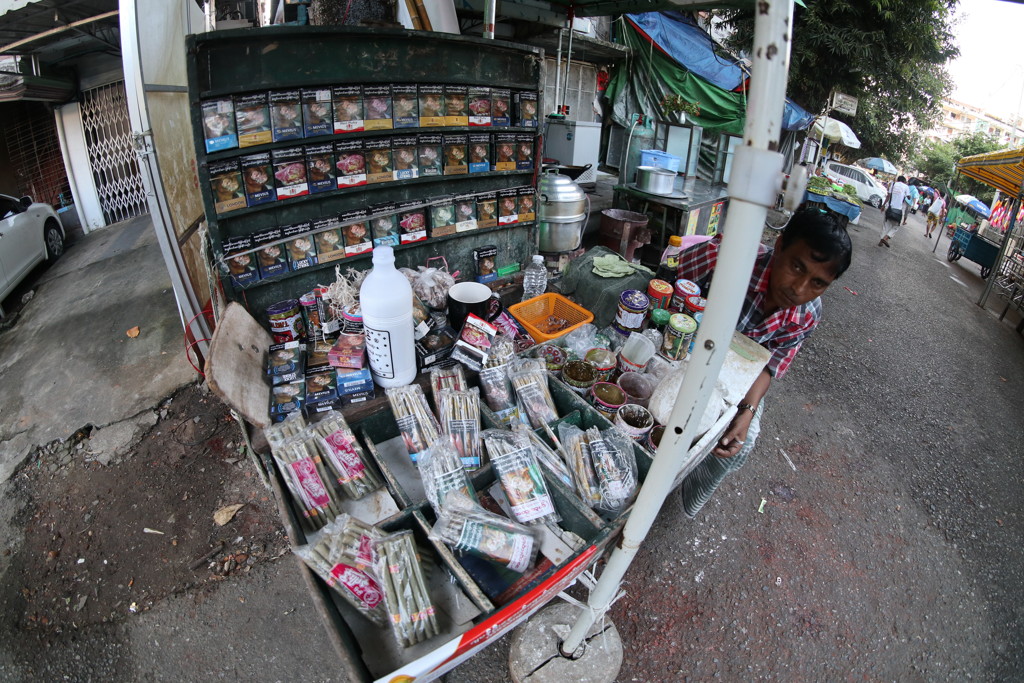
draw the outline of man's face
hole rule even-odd
[[[766,297],[770,311],[795,307],[809,302],[820,296],[835,279],[834,262],[820,262],[813,257],[814,252],[806,242],[799,239],[782,250],[781,237],[776,241],[776,249]]]

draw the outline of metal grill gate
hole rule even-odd
[[[3,127],[5,140],[13,167],[19,184],[17,192],[31,196],[34,200],[58,207],[71,203],[71,196],[53,116],[42,104],[26,102],[21,109],[16,108]]]
[[[147,199],[133,143],[123,80],[83,91],[81,99],[82,121],[96,188],[106,223],[111,224],[148,212]]]

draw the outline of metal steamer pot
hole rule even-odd
[[[651,166],[637,166],[636,184],[637,188],[644,192],[660,195],[671,195],[673,192],[676,173],[665,169]]]
[[[537,212],[537,220],[539,231],[539,248],[541,252],[552,253],[573,251],[579,248],[582,240],[582,234],[589,212],[589,196],[568,176],[558,174],[556,169],[548,169],[540,175],[538,189],[540,200]]]

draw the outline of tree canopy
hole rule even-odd
[[[929,179],[933,184],[949,186],[955,174],[954,165],[958,160],[964,157],[995,151],[1003,147],[994,137],[980,131],[967,134],[962,134],[950,142],[936,141],[925,142],[921,150],[914,158],[913,164],[923,176]],[[982,198],[990,197],[994,193],[994,189],[971,178],[961,177],[953,188],[956,194],[969,194]]]
[[[810,111],[823,111],[832,90],[859,98],[857,117],[836,114],[854,129],[863,144],[857,156],[882,156],[898,162],[910,158],[920,145],[917,130],[927,129],[939,114],[939,104],[952,88],[945,63],[959,54],[952,32],[953,15],[958,0],[806,0],[806,7],[796,6],[788,95]],[[749,50],[753,34],[753,10],[724,11],[720,16],[725,27],[733,29],[727,45],[735,50]]]

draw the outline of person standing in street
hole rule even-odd
[[[945,208],[945,202],[941,191],[936,190],[934,199],[928,209],[925,236],[930,239],[933,233],[944,220]]]
[[[912,213],[916,214],[917,209],[917,205],[921,195],[917,185],[918,180],[914,179],[908,182],[908,194],[906,200],[907,208],[904,209],[904,214],[902,222],[902,225],[905,225],[910,214]]]
[[[755,380],[737,407],[737,412],[718,443],[684,480],[680,490],[685,513],[692,518],[696,516],[728,474],[738,469],[745,463],[758,438],[764,398],[774,378],[781,378],[820,320],[822,308],[820,296],[851,264],[852,244],[844,225],[825,210],[805,207],[794,214],[772,249],[761,243],[735,330],[766,348],[771,354],[767,366]],[[716,268],[721,238],[717,237],[681,252],[677,277],[692,280],[706,292]]]
[[[900,175],[890,189],[886,200],[881,207],[883,214],[882,236],[877,246],[891,247],[890,240],[896,233],[904,221],[906,210],[906,201],[909,191],[905,176]]]

